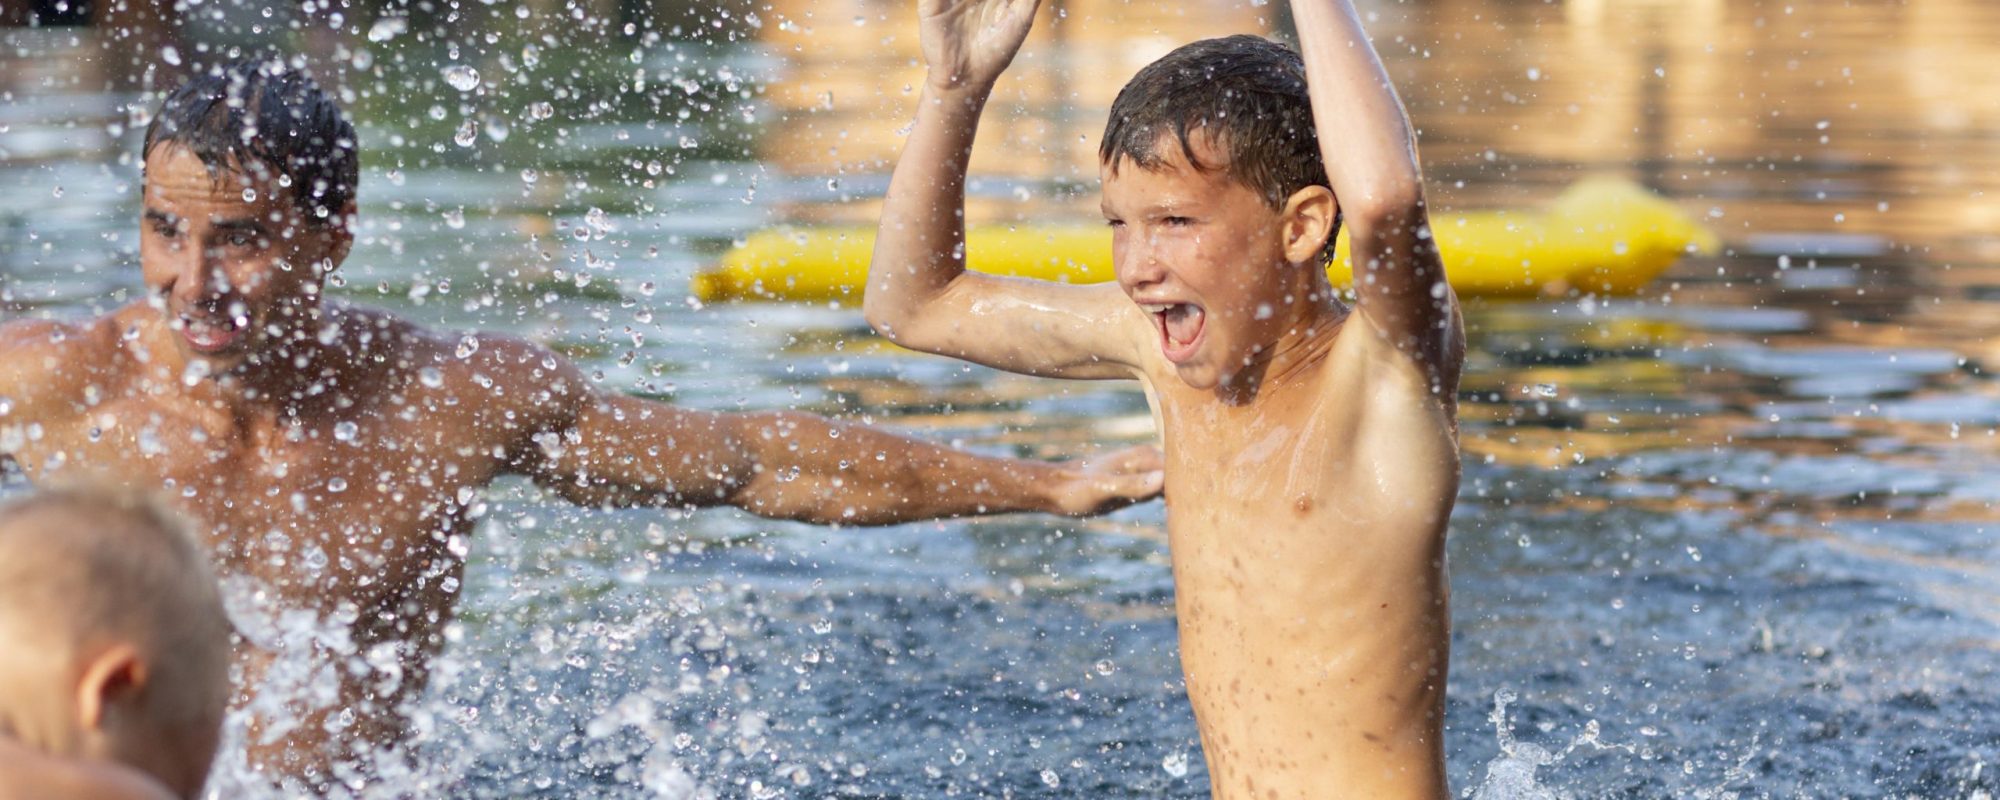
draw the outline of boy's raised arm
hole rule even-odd
[[[1414,136],[1409,119],[1349,0],[1292,0],[1315,123],[1328,175],[1349,235],[1359,309],[1375,327],[1445,381],[1440,390],[1452,391],[1464,345],[1457,305],[1430,231]]]
[[[1000,277],[965,271],[964,186],[977,122],[994,84],[1025,40],[1040,0],[919,0],[922,48],[928,72],[914,125],[886,199],[864,301],[866,318],[882,335],[906,347],[956,357],[1012,371],[1067,378],[1130,378],[1139,350],[1135,326],[1145,324],[1136,306],[1125,300],[1115,283],[1084,287]]]

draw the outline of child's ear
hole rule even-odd
[[[1322,255],[1329,238],[1333,235],[1339,209],[1335,196],[1327,186],[1311,185],[1294,192],[1287,200],[1282,214],[1285,255],[1289,262],[1320,264],[1323,260]]]
[[[104,650],[84,664],[77,686],[77,705],[80,728],[84,731],[101,731],[107,727],[112,709],[133,703],[145,690],[150,679],[148,665],[135,648],[127,644],[118,644]]]

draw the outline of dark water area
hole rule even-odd
[[[2000,792],[2000,389],[1990,371],[2000,356],[2000,176],[2000,7],[1970,0],[1828,3],[1437,0],[1359,4],[1418,127],[1433,201],[1442,211],[1535,207],[1585,175],[1614,174],[1648,186],[1709,223],[1728,249],[1683,260],[1639,297],[1468,301],[1470,356],[1461,401],[1466,474],[1450,540],[1454,625],[1446,746],[1455,791],[1480,797],[1991,797]],[[1083,523],[1034,516],[842,531],[763,521],[734,513],[580,512],[507,484],[473,544],[460,620],[417,720],[416,769],[356,793],[384,797],[1204,797],[1208,786],[1174,651],[1172,588],[1158,503]],[[582,5],[595,28],[551,4],[461,4],[458,22],[396,6],[349,9],[340,32],[317,10],[281,38],[343,92],[363,128],[362,234],[337,293],[438,326],[506,330],[555,345],[613,387],[703,408],[792,408],[849,415],[989,452],[1047,456],[1151,438],[1151,420],[1135,385],[1036,381],[893,350],[847,308],[703,304],[688,297],[688,277],[734,241],[773,223],[872,221],[921,75],[908,3],[772,3],[620,32],[638,12]],[[137,297],[137,141],[163,51],[124,49],[86,28],[0,29],[0,316],[82,317]],[[987,113],[969,211],[974,221],[1096,220],[1095,142],[1111,97],[1130,73],[1176,44],[1212,34],[1282,30],[1279,4],[1068,2],[1050,9]],[[212,23],[168,44],[185,64],[243,27]]]

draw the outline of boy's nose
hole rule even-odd
[[[1165,270],[1158,257],[1158,252],[1150,236],[1134,236],[1122,247],[1114,248],[1114,271],[1117,279],[1127,291],[1157,284],[1165,280]]]

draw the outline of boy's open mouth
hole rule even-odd
[[[241,339],[248,326],[248,320],[243,317],[215,317],[183,315],[180,319],[182,336],[192,350],[205,354],[213,354],[225,351]]]
[[[1192,356],[1196,344],[1205,328],[1205,311],[1200,306],[1189,303],[1141,304],[1143,309],[1155,317],[1162,339],[1163,354],[1172,362],[1179,363]]]

